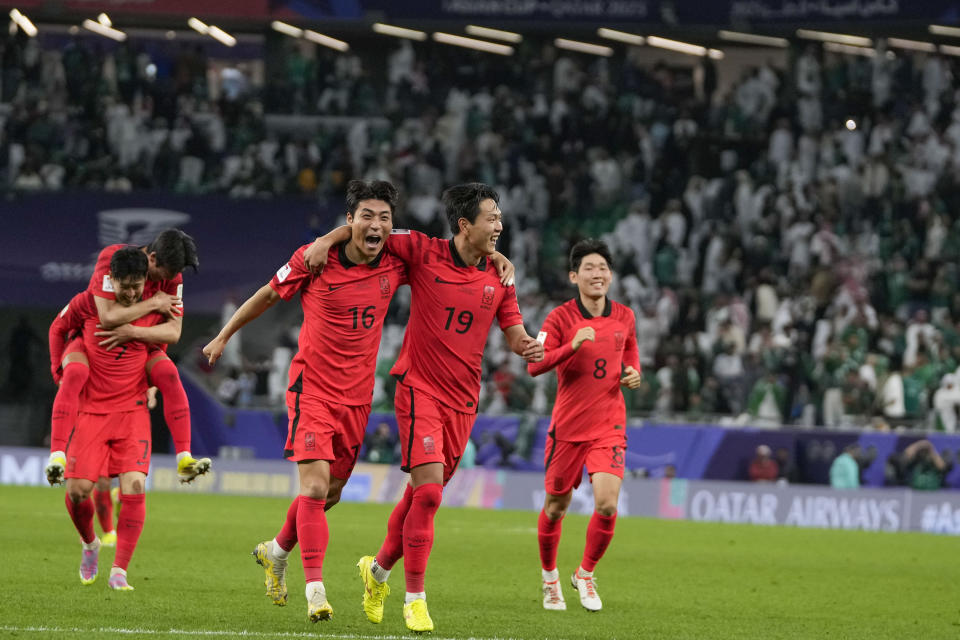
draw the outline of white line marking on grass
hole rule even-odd
[[[217,637],[221,636],[259,638],[320,638],[370,640],[410,640],[410,635],[375,635],[333,634],[302,632],[265,632],[241,630],[164,629],[99,627],[95,628],[30,626],[25,627],[11,626],[0,626],[0,631],[26,633],[119,634],[134,635],[177,636],[200,636]],[[432,640],[523,640],[522,638],[504,637],[486,637],[446,638],[431,635]]]

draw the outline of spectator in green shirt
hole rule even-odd
[[[936,490],[942,487],[944,478],[949,469],[947,464],[930,441],[926,440],[920,440],[910,445],[905,449],[903,457],[906,468],[906,479],[909,487],[916,490]]]

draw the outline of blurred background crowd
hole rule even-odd
[[[100,46],[85,38],[65,36],[52,47],[20,33],[0,36],[0,188],[7,194],[74,189],[124,191],[152,189],[256,199],[295,193],[339,209],[347,180],[355,178],[390,180],[405,196],[394,224],[446,236],[439,196],[445,186],[470,179],[496,186],[507,225],[499,246],[516,265],[520,302],[529,330],[537,331],[549,309],[575,294],[567,279],[566,252],[573,241],[589,235],[605,239],[615,255],[613,297],[635,309],[645,385],[626,397],[631,414],[771,426],[790,425],[955,430],[960,399],[960,272],[960,97],[955,57],[885,48],[882,39],[870,56],[833,53],[817,45],[794,43],[774,61],[756,55],[723,80],[709,56],[678,66],[636,47],[613,59],[572,53],[532,38],[507,59],[423,42],[360,43],[347,54],[283,42],[272,44],[269,58],[225,64],[209,60],[202,44]],[[204,377],[222,400],[236,406],[281,406],[287,363],[295,350],[298,305],[289,305],[274,318],[286,328],[265,341],[245,330],[220,370]],[[549,414],[554,383],[552,375],[531,380],[494,331],[488,350],[481,412]],[[375,410],[392,408],[391,380],[386,374],[402,339],[407,295],[398,295],[381,347]],[[304,224],[304,239],[326,232],[330,221],[316,218]],[[225,317],[243,300],[224,300]]]

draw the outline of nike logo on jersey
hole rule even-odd
[[[460,283],[455,282],[442,280],[438,275],[435,279],[435,282],[439,284],[449,284],[454,285]]]
[[[346,285],[339,285],[335,286],[333,285],[329,285],[328,288],[328,290],[332,292],[341,288]]]

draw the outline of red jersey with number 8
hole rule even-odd
[[[626,423],[625,405],[619,382],[624,368],[629,365],[640,371],[634,314],[630,308],[608,299],[601,315],[593,318],[577,297],[550,311],[537,338],[544,346],[545,357],[541,363],[528,363],[528,371],[533,375],[539,375],[557,366],[558,387],[551,422],[555,440],[566,441],[589,441],[599,439],[625,427]],[[571,344],[577,331],[585,327],[593,327],[596,340],[583,342],[577,351],[573,351]]]

